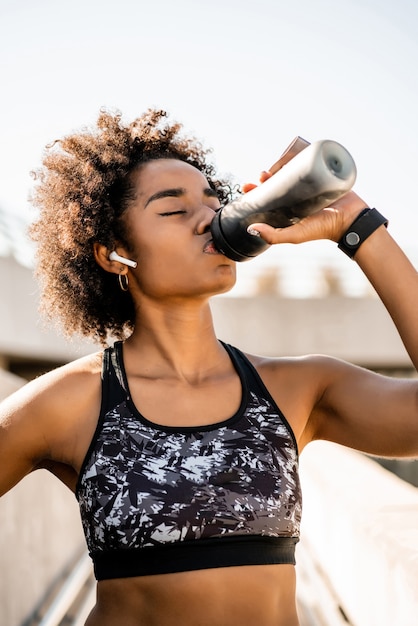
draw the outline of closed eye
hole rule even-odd
[[[167,212],[159,213],[160,216],[168,216],[180,214],[184,214],[187,212],[183,210],[177,210],[175,211],[171,211]]]

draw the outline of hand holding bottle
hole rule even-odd
[[[347,151],[338,142],[322,141],[310,144],[301,138],[297,138],[268,172],[263,172],[260,179],[265,182],[261,186],[245,185],[244,190],[248,193],[224,207],[216,216],[211,227],[215,245],[228,257],[238,261],[242,261],[255,257],[266,249],[272,243],[277,243],[277,230],[292,227],[308,216],[312,216],[343,196],[354,184],[356,173],[354,161]],[[253,237],[259,233],[262,237]],[[314,238],[323,238],[322,234]]]

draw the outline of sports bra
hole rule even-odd
[[[219,423],[193,427],[161,426],[147,420],[136,408],[131,397],[124,367],[122,341],[104,351],[102,373],[102,403],[98,424],[82,466],[76,490],[86,542],[98,580],[242,565],[295,563],[295,547],[299,537],[301,513],[301,492],[298,473],[298,450],[293,432],[249,360],[236,348],[223,343],[241,380],[242,394],[240,407],[232,417]]]

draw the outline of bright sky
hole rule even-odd
[[[150,106],[163,107],[213,149],[220,171],[234,173],[238,182],[257,181],[259,171],[271,165],[295,136],[300,135],[309,140],[332,139],[341,142],[353,156],[359,172],[355,189],[390,219],[391,230],[403,246],[417,246],[418,210],[414,184],[418,177],[418,3],[414,0],[291,0],[213,0],[207,3],[190,0],[35,0],[0,0],[0,74],[1,96],[0,135],[0,206],[7,211],[28,216],[27,198],[32,182],[28,172],[39,165],[44,145],[76,129],[94,122],[101,107],[118,108],[129,121]]]

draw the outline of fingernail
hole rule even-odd
[[[251,225],[247,227],[247,233],[253,236],[260,237],[260,232],[254,228]]]

